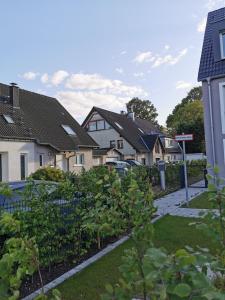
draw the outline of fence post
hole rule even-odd
[[[208,181],[207,176],[208,172],[206,167],[203,171],[204,171],[204,178],[205,184],[205,188],[208,188]]]
[[[183,188],[185,187],[185,183],[184,172],[184,165],[180,165],[180,187]]]
[[[164,190],[166,189],[165,174],[165,162],[161,160],[161,161],[158,162],[158,166],[160,174],[160,179],[161,189]]]

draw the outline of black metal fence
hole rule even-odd
[[[165,171],[165,173],[166,187],[170,189],[171,188],[183,188],[185,185],[184,172],[184,168],[183,164],[179,163],[175,164],[166,164]],[[189,186],[193,184],[198,182],[203,181],[202,186],[205,186],[205,182],[206,162],[204,161],[199,161],[195,162],[187,163],[187,168],[188,184]],[[149,177],[153,187],[158,186],[160,186],[160,174],[159,170],[157,166],[153,166],[148,169]]]

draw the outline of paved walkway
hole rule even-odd
[[[161,198],[154,201],[154,205],[157,209],[157,214],[160,215],[170,214],[179,216],[179,215],[187,217],[198,217],[201,210],[196,209],[182,208],[179,207],[186,203],[186,198],[185,189],[182,189],[167,195]],[[189,187],[189,200],[193,199],[194,198],[202,193],[206,191],[206,188],[202,188],[197,186],[203,186],[203,182],[199,182]]]

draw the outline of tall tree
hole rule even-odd
[[[133,98],[126,104],[127,110],[128,111],[133,111],[135,114],[135,116],[141,119],[143,119],[151,121],[153,124],[158,125],[158,123],[156,119],[158,115],[157,111],[155,107],[150,100],[142,100],[136,97],[134,98]]]
[[[193,133],[194,137],[194,141],[187,144],[187,150],[189,153],[198,152],[205,152],[204,126],[203,108],[203,104],[201,100],[202,94],[201,87],[195,87],[189,91],[188,95],[177,105],[175,107],[172,113],[168,117],[166,123],[167,123],[167,127],[169,131],[172,135],[176,134],[189,133]]]

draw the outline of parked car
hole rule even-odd
[[[106,165],[110,166],[114,166],[116,168],[125,168],[129,169],[131,167],[129,163],[125,161],[109,161],[111,162],[106,162]]]
[[[126,175],[127,171],[131,168],[131,165],[128,163],[124,161],[109,161],[111,162],[106,162],[106,166],[115,168],[115,169],[120,176],[122,176]]]
[[[126,162],[131,166],[133,167],[138,166],[142,166],[142,165],[139,161],[130,159],[128,159],[124,161]]]

